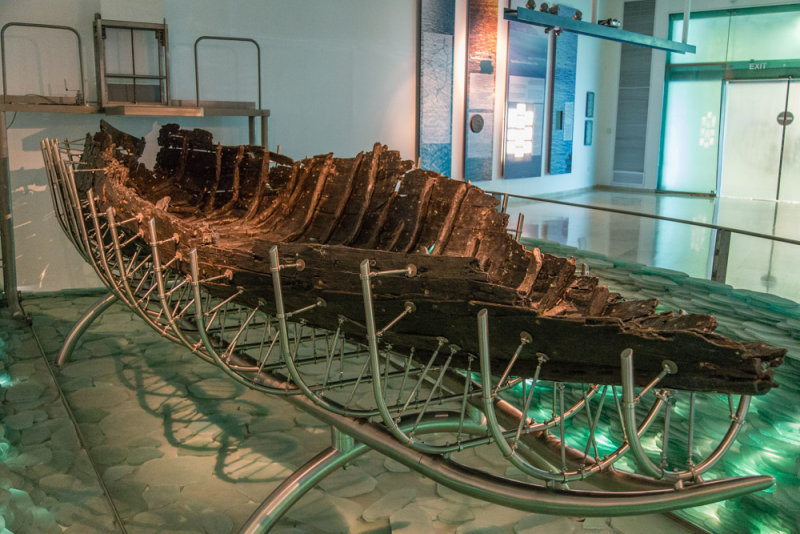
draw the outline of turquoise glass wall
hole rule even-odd
[[[661,155],[658,189],[666,191],[719,194],[717,189],[720,153],[720,128],[723,118],[724,81],[755,78],[772,79],[798,74],[800,54],[800,4],[791,5],[692,13],[687,40],[697,47],[697,54],[669,54],[667,61],[661,144]],[[683,29],[682,15],[675,14],[670,20],[670,38],[681,37]]]
[[[713,194],[716,188],[719,138],[719,124],[721,97],[721,85],[719,80],[676,80],[669,84],[666,96],[665,115],[666,126],[662,139],[662,155],[660,188],[664,190]]]

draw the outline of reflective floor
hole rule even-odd
[[[6,309],[0,308],[0,534],[111,534],[228,534],[238,532],[252,512],[289,474],[331,443],[330,427],[279,399],[246,389],[185,349],[162,338],[129,310],[116,303],[87,331],[70,361],[51,376],[43,352],[51,365],[74,321],[100,296],[64,292],[25,299],[26,311],[33,313],[33,330],[11,319]],[[656,532],[694,532],[693,528],[663,515],[586,519],[527,513],[463,496],[373,451],[325,479],[290,509],[271,533],[293,534],[336,533],[591,533],[596,534],[639,533],[643,523]],[[498,448],[458,452],[469,465],[514,477],[523,476],[504,460]],[[67,409],[71,411],[84,444],[77,437]],[[126,530],[114,524],[117,514]]]
[[[694,277],[710,277],[715,237],[715,230],[683,223],[650,219],[583,208],[516,199],[510,199],[508,207],[510,225],[514,225],[520,212],[524,214],[523,236],[548,240],[607,255],[617,259],[685,272]],[[726,198],[712,198],[662,194],[605,191],[598,190],[560,197],[556,200],[587,205],[619,209],[695,222],[710,224],[772,236],[800,240],[800,203],[776,202]],[[726,282],[736,288],[760,291],[800,301],[800,280],[796,275],[796,266],[800,265],[800,246],[732,233]]]

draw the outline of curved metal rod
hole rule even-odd
[[[3,91],[3,103],[6,103],[7,90],[6,59],[5,32],[10,27],[31,27],[69,31],[73,33],[77,39],[77,47],[79,63],[80,80],[83,98],[84,102],[88,101],[84,76],[84,71],[82,55],[82,44],[80,35],[77,30],[68,26],[35,23],[15,22],[9,22],[0,29],[0,53],[2,65]]]
[[[203,341],[192,342],[178,326],[168,302],[164,283],[163,272],[158,248],[159,244],[157,236],[156,223],[155,218],[150,218],[149,225],[151,256],[153,266],[153,270],[162,311],[168,323],[179,341],[189,349],[192,354],[196,354],[204,360],[210,363],[214,363],[213,358],[199,350]],[[177,235],[174,239],[177,246]]]
[[[113,274],[107,258],[105,254],[105,244],[102,239],[102,231],[100,227],[98,214],[95,202],[93,191],[90,189],[87,193],[88,202],[90,210],[90,214],[95,231],[96,238],[95,242],[96,246],[94,251],[100,259],[100,267],[105,276],[103,277],[110,289],[116,293],[119,298],[123,301],[131,308],[141,314],[135,302],[131,302],[118,283]]]
[[[60,183],[65,185],[58,188],[66,207],[70,208],[65,210],[65,215],[69,239],[74,243],[79,242],[79,225],[75,218],[74,209],[70,206],[71,202],[66,202],[70,195],[68,190],[64,191],[62,187],[66,187],[66,179],[68,175],[67,168],[58,152],[58,143],[56,142],[50,147],[51,153],[55,167],[56,173],[62,176]]]
[[[362,410],[349,410],[335,403],[330,402],[314,392],[305,382],[300,375],[293,360],[289,340],[287,317],[283,298],[280,271],[287,265],[281,265],[277,246],[273,245],[269,250],[270,272],[273,285],[274,297],[276,308],[276,318],[278,322],[279,349],[293,383],[304,395],[317,405],[325,409],[341,415],[350,416],[361,415]],[[365,410],[363,415],[369,415]]]
[[[365,319],[371,368],[373,373],[373,395],[383,421],[385,425],[394,437],[404,445],[416,451],[434,454],[441,452],[442,447],[424,443],[407,434],[398,424],[388,407],[386,403],[380,377],[380,362],[371,287],[372,274],[370,270],[370,260],[366,259],[360,263],[360,276],[365,312]],[[440,375],[437,385],[439,384],[443,375]],[[432,358],[428,367],[434,362]],[[444,342],[440,340],[440,348]]]
[[[124,302],[131,308],[134,304],[129,302],[117,285],[110,272],[110,268],[106,265],[106,260],[103,250],[104,244],[102,240],[92,191],[90,189],[87,194],[87,202],[90,208],[90,212],[88,215],[84,213],[78,201],[76,200],[80,217],[81,236],[83,244],[87,251],[87,256],[90,264],[102,282]],[[95,247],[92,246],[86,226],[86,218],[91,219],[96,232]],[[73,180],[69,183],[75,199],[79,198],[77,194],[77,189],[74,183],[74,175],[70,174]],[[101,262],[98,262],[97,256],[101,257]]]
[[[491,372],[489,360],[488,317],[488,312],[484,307],[478,314],[479,351],[482,387],[483,410],[487,420],[487,427],[494,438],[504,457],[523,472],[538,479],[565,482],[566,478],[564,473],[555,473],[536,467],[518,456],[503,435],[494,410],[491,379]],[[527,419],[527,414],[523,413],[522,417]]]
[[[47,180],[51,191],[50,195],[57,221],[63,232],[68,235],[64,220],[64,212],[66,208],[63,207],[64,201],[63,197],[56,190],[58,178],[55,175],[55,170],[54,165],[51,159],[50,146],[50,140],[46,138],[40,141],[40,147],[43,157]]]
[[[623,429],[637,465],[648,475],[658,479],[663,479],[674,482],[692,480],[709,470],[724,454],[731,446],[741,428],[750,403],[750,397],[742,395],[734,419],[721,441],[712,453],[698,465],[686,470],[678,472],[670,472],[652,462],[647,455],[642,445],[638,434],[629,430],[636,427],[635,405],[633,381],[633,353],[632,349],[625,349],[621,355],[623,398],[623,417],[622,421]]]
[[[241,534],[258,534],[268,532],[297,501],[327,476],[371,450],[367,445],[359,443],[347,451],[341,451],[333,447],[329,447],[304,464],[281,483],[253,513],[239,532]],[[442,432],[455,432],[459,430],[459,422],[456,417],[450,414],[432,414],[418,423],[412,420],[401,424],[406,430],[415,427],[415,432],[422,434]],[[485,431],[484,427],[473,422],[461,422],[461,431],[470,434],[480,434]]]
[[[593,485],[616,490],[637,490],[643,487],[662,488],[670,486],[668,483],[644,477],[640,475],[619,470],[607,469],[628,451],[628,445],[624,442],[613,452],[601,460],[590,457],[585,452],[560,443],[553,435],[545,432],[528,432],[521,434],[519,439],[525,443],[528,449],[517,449],[520,455],[534,455],[536,461],[546,465],[553,465],[562,459],[562,448],[566,455],[566,460],[574,471],[590,471],[603,475],[594,479]],[[522,410],[505,400],[494,398],[494,409],[500,423],[507,428],[518,427],[522,418]],[[659,399],[651,408],[640,425],[640,433],[645,432],[656,418],[658,411],[664,403]],[[445,379],[450,389],[459,388],[462,377]],[[483,411],[483,399],[469,399],[471,406]],[[601,389],[595,384],[587,395],[587,399]],[[577,404],[565,412],[565,415],[581,407]],[[516,437],[516,432],[506,432],[506,438]],[[552,424],[557,423],[559,419],[555,419]],[[579,404],[584,403],[582,398]]]
[[[490,393],[491,389],[491,376],[488,331],[488,312],[485,308],[478,312],[479,353],[480,351],[481,378],[483,385],[483,410],[487,420],[487,426],[490,432],[504,456],[514,465],[525,473],[540,479],[556,482],[563,482],[586,479],[591,475],[599,472],[611,465],[621,457],[623,453],[627,451],[628,445],[624,444],[601,461],[593,463],[589,466],[583,465],[573,471],[550,472],[532,465],[518,454],[515,448],[511,446],[507,440],[506,433],[501,431],[495,410],[495,403]],[[636,431],[637,437],[646,431],[654,420],[657,412],[663,402],[660,398],[651,408],[641,425]],[[559,441],[560,452],[560,459],[562,466],[566,466],[567,446],[562,437]],[[556,424],[563,425],[566,419],[567,411],[546,424],[548,429]],[[571,408],[575,414],[581,405],[589,399],[588,395]],[[534,426],[531,430],[535,432],[539,430]],[[570,456],[574,456],[574,452],[570,448]],[[589,457],[585,454],[581,454],[585,460]],[[528,417],[523,412],[519,417]]]
[[[281,483],[253,513],[239,531],[239,534],[260,534],[268,532],[286,513],[295,503],[323,479],[340,468],[368,451],[367,447],[360,445],[347,452],[343,452],[333,447],[328,447],[296,470]]]
[[[233,371],[218,355],[207,333],[202,306],[202,299],[197,251],[194,247],[189,252],[191,279],[191,285],[194,293],[195,317],[198,334],[213,362],[231,378],[249,388],[266,393],[283,396],[291,396],[299,394],[300,390],[291,387],[289,383],[279,383],[275,382],[271,385],[266,385],[249,380]]]
[[[270,268],[276,307],[276,317],[279,329],[279,347],[284,363],[292,381],[303,394],[316,404],[336,414],[352,417],[372,417],[380,414],[380,410],[370,409],[355,409],[344,406],[336,402],[324,398],[315,392],[313,388],[306,383],[296,366],[289,343],[288,325],[287,318],[291,315],[286,312],[284,304],[280,271],[291,265],[281,265],[277,246],[272,246],[269,251],[270,263]],[[414,407],[420,403],[413,403]],[[299,266],[295,263],[294,267]]]
[[[774,478],[767,476],[758,476],[722,479],[685,487],[679,491],[674,489],[663,489],[644,491],[616,492],[569,490],[552,491],[544,486],[516,481],[485,473],[457,464],[438,455],[427,455],[411,450],[379,427],[367,422],[354,420],[325,411],[303,396],[293,396],[286,399],[290,403],[373,449],[456,491],[475,498],[529,512],[563,515],[590,516],[616,516],[663,512],[680,508],[706,504],[743,495],[768,488],[774,484]]]
[[[106,216],[112,241],[112,245],[120,274],[118,284],[121,285],[123,294],[134,306],[136,311],[144,318],[158,331],[173,341],[178,342],[182,341],[175,334],[168,331],[168,326],[160,323],[150,317],[150,311],[145,307],[140,306],[140,300],[132,289],[129,282],[126,267],[125,259],[122,253],[114,212],[114,208],[109,207],[106,212]],[[100,241],[101,247],[101,253],[103,246],[102,241]],[[108,274],[112,274],[111,270]]]
[[[198,45],[201,40],[217,40],[228,41],[249,42],[255,45],[257,53],[257,72],[258,94],[258,109],[262,110],[262,104],[261,95],[262,91],[261,80],[261,52],[259,44],[253,39],[249,38],[230,37],[218,36],[202,36],[197,38],[194,44],[194,58],[195,74],[196,96],[196,105],[200,108],[199,85],[198,52]]]
[[[115,211],[113,207],[109,207],[106,211],[106,218],[108,222],[114,252],[117,262],[117,267],[119,270],[119,279],[121,287],[131,302],[136,302],[137,298],[130,286],[125,265],[126,265],[121,248],[115,215]]]
[[[102,297],[93,304],[90,308],[75,324],[67,336],[56,361],[57,366],[62,366],[72,353],[82,335],[101,314],[119,299],[113,292]]]
[[[95,227],[99,239],[99,223],[96,219],[96,212],[94,208],[93,196],[91,190],[87,192],[87,201],[93,213],[87,215],[83,210],[71,166],[67,165],[57,166],[55,162],[59,160],[58,141],[46,139],[49,155],[44,157],[46,163],[49,159],[53,166],[52,171],[56,180],[59,173],[64,173],[60,180],[64,186],[51,190],[55,193],[52,197],[59,196],[64,207],[63,217],[67,218],[68,205],[73,205],[78,225],[79,242],[66,228],[68,221],[61,221],[66,235],[76,248],[80,255],[87,260],[103,283],[122,300],[127,303],[118,289],[93,254],[93,249],[90,243],[86,223],[89,218],[96,222]]]
[[[73,166],[71,164],[67,164],[61,160],[65,176],[63,180],[66,188],[67,198],[61,201],[65,204],[65,208],[70,208],[77,225],[80,241],[75,244],[81,254],[87,257],[91,257],[91,251],[88,245],[86,222],[89,218],[84,212],[81,206],[81,199],[78,193]],[[56,144],[52,149],[58,151],[58,145]]]
[[[108,287],[124,302],[135,312],[149,325],[161,335],[171,341],[180,343],[180,341],[175,335],[170,332],[167,327],[159,323],[150,316],[148,310],[142,308],[129,287],[123,273],[124,263],[120,264],[120,276],[128,287],[127,290],[120,287],[120,283],[114,275],[109,264],[105,254],[105,244],[102,240],[102,236],[92,190],[90,189],[87,193],[91,215],[96,234],[96,253],[100,257],[102,270],[106,275]],[[113,229],[112,221],[109,221],[109,227]]]
[[[105,274],[94,256],[92,248],[89,240],[88,229],[86,225],[88,220],[92,218],[91,213],[86,214],[81,205],[81,199],[78,193],[74,172],[71,166],[65,166],[66,170],[65,183],[67,191],[67,195],[74,207],[79,230],[79,234],[81,239],[80,243],[74,243],[77,249],[86,257],[96,273],[107,286],[112,287],[112,281],[107,279]],[[87,194],[87,204],[92,202],[93,198],[90,199]],[[56,140],[53,150],[57,150],[58,145]],[[98,242],[100,238],[98,233]],[[66,202],[66,199],[61,202]]]
[[[733,421],[725,435],[715,450],[703,461],[698,464],[694,469],[694,474],[690,471],[684,474],[683,479],[688,479],[690,476],[701,475],[707,471],[718,462],[731,446],[744,424],[746,414],[750,405],[751,397],[743,394],[740,399],[736,414],[733,417]]]

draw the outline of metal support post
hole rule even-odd
[[[640,469],[648,476],[658,479],[665,477],[664,470],[650,461],[641,443],[640,438],[636,430],[637,426],[636,422],[634,390],[633,351],[625,348],[621,355],[621,367],[623,396],[622,405],[623,415],[622,424],[626,440]]]
[[[714,251],[712,266],[712,280],[722,283],[724,283],[726,279],[728,261],[729,257],[731,236],[731,230],[719,228],[716,232]]]
[[[691,0],[685,0],[683,21],[682,36],[682,43],[687,45],[689,27],[689,23],[691,8]]]
[[[82,335],[103,312],[116,302],[118,298],[116,294],[110,292],[95,302],[92,306],[78,321],[72,328],[67,337],[56,361],[57,366],[62,366],[72,353]]]
[[[519,242],[522,236],[524,217],[524,215],[521,211],[518,216],[517,224],[515,230],[515,235],[514,237],[515,241]]]
[[[14,242],[10,176],[10,170],[7,133],[4,112],[0,112],[0,242],[3,270],[3,279],[4,299],[14,318],[27,321],[27,317],[21,305],[17,288],[16,261]]]

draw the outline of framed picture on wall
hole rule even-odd
[[[591,146],[593,138],[593,120],[585,120],[584,143],[585,146]]]
[[[595,93],[589,90],[586,95],[586,99],[585,118],[592,118],[594,115],[594,107]]]

